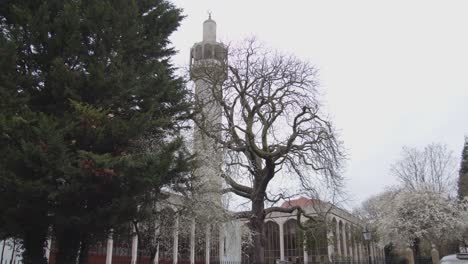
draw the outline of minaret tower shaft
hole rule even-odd
[[[195,179],[200,198],[205,201],[213,204],[221,206],[221,190],[222,186],[221,169],[223,161],[223,151],[214,138],[220,138],[221,134],[222,110],[219,101],[222,94],[222,90],[221,86],[226,74],[225,66],[227,58],[227,48],[221,43],[216,41],[216,23],[210,16],[203,24],[203,41],[195,43],[190,52],[190,70],[191,78],[195,84],[195,106],[199,112],[196,117],[197,123],[194,133],[194,149],[197,154],[198,166],[195,172]]]

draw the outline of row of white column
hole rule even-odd
[[[355,246],[349,245],[350,256],[354,261],[367,262],[368,260],[368,254],[370,254],[373,261],[374,262],[378,257],[383,259],[384,255],[383,249],[377,247],[372,241],[370,247],[370,252],[365,254],[367,249],[365,245],[357,242],[359,241],[354,241]],[[337,241],[337,247],[335,250],[333,243],[328,245],[328,252],[330,261],[333,253],[337,252],[341,252],[341,245],[342,243],[344,248],[348,248],[347,241],[347,236],[351,236],[346,231],[342,233],[337,223],[336,227]],[[285,259],[284,227],[284,224],[287,220],[283,221],[274,221],[279,225],[280,251],[280,259],[284,261]],[[304,253],[303,257],[304,263],[308,263],[308,254],[306,249],[304,245]],[[327,234],[329,241],[333,241],[329,238],[334,234],[332,234],[331,229]],[[345,257],[348,257],[348,250],[343,250]],[[343,228],[346,229],[344,225],[343,224]]]
[[[349,250],[354,261],[359,261],[362,263],[368,262],[368,254],[370,254],[373,264],[379,258],[384,259],[384,253],[383,249],[379,248],[373,243],[370,244],[370,252],[366,252],[368,248],[364,245],[355,241],[355,247],[350,246]],[[347,247],[347,241],[346,236],[351,235],[344,231],[342,236],[338,225],[337,224],[336,232],[337,238],[337,247],[335,250],[333,243],[328,245],[328,252],[330,260],[333,253],[337,252],[341,252],[341,244],[338,239],[342,239],[342,243],[345,248]],[[177,216],[174,221],[173,242],[173,263],[177,264],[178,260],[179,228],[179,219]],[[205,264],[210,264],[211,234],[211,229],[209,224],[207,224],[205,232]],[[195,221],[192,221],[190,233],[190,263],[195,264],[195,233],[196,229],[195,225]],[[131,252],[131,264],[137,264],[138,248],[138,237],[134,228],[133,232]],[[285,260],[284,223],[282,220],[281,222],[277,223],[279,227],[280,247],[280,259],[284,261]],[[113,248],[113,241],[112,232],[111,230],[107,241],[106,260],[106,264],[112,264]],[[224,238],[221,237],[224,232],[220,232],[219,247],[220,245],[220,253],[224,251]],[[157,250],[153,262],[155,264],[159,263],[159,246],[157,246]],[[308,263],[308,254],[306,248],[304,247],[303,257],[304,263]],[[329,229],[328,236],[329,241],[331,241],[332,232]],[[49,260],[50,249],[46,249],[46,255]],[[344,255],[346,258],[348,251],[344,250]],[[51,241],[48,241],[50,246]]]
[[[179,229],[179,219],[177,216],[175,219],[173,233],[173,249],[172,256],[173,264],[177,264],[178,260]],[[205,264],[210,264],[211,235],[211,231],[210,224],[207,224],[205,232]],[[138,236],[134,227],[133,231],[131,253],[131,264],[137,264],[138,248]],[[195,221],[192,221],[191,225],[190,236],[190,263],[194,264],[195,262]],[[111,231],[107,240],[106,260],[106,264],[112,264],[113,248],[113,235]],[[156,252],[153,262],[155,264],[159,264],[159,245],[157,245]],[[220,238],[220,252],[224,252],[223,251],[224,244],[222,243],[223,239]],[[220,237],[223,234],[220,232]]]
[[[336,249],[333,244],[328,246],[329,257],[330,259],[332,254],[339,255],[343,252],[343,256],[352,258],[355,261],[363,262],[367,262],[369,254],[374,262],[378,257],[384,259],[384,252],[382,248],[378,248],[373,242],[370,242],[370,252],[367,252],[367,247],[358,241],[353,241],[354,247],[351,245],[347,245],[348,240],[347,237],[352,235],[347,231],[351,229],[346,228],[346,225],[341,225],[342,229],[337,221],[335,233],[336,235]],[[332,230],[329,230],[328,235],[329,241],[333,234]],[[341,250],[341,246],[345,247]],[[350,254],[348,257],[348,251]]]
[[[280,256],[280,260],[284,261],[286,260],[285,256],[285,252],[284,233],[284,224],[290,219],[286,219],[282,221],[275,221],[276,224],[278,224],[279,228]],[[304,263],[308,263],[308,254],[305,243],[304,242],[303,255],[303,259]]]

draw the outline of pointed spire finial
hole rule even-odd
[[[215,42],[216,40],[216,23],[213,19],[212,21],[212,13],[209,9],[207,12],[209,17],[208,18],[203,24],[203,41],[208,41]]]

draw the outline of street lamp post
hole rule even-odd
[[[372,260],[370,248],[371,233],[368,229],[368,227],[366,224],[365,230],[363,232],[363,236],[365,241],[367,241],[367,245],[368,257],[369,264],[372,264]]]

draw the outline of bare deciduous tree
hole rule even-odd
[[[444,193],[452,192],[454,190],[457,165],[453,155],[452,151],[448,150],[447,146],[442,144],[429,144],[421,150],[416,148],[403,147],[401,159],[395,162],[391,167],[391,173],[398,178],[401,183],[407,188],[414,190],[429,190]]]
[[[331,122],[320,111],[321,106],[318,99],[318,85],[316,79],[317,70],[312,65],[295,57],[272,51],[266,50],[254,40],[248,40],[241,47],[229,49],[229,59],[224,61],[200,60],[192,70],[192,79],[204,83],[208,89],[202,93],[203,98],[196,98],[199,109],[195,120],[204,137],[208,137],[224,150],[226,160],[223,177],[228,187],[227,191],[234,193],[251,201],[251,210],[239,213],[240,216],[248,218],[250,227],[253,233],[254,263],[264,263],[262,234],[264,219],[270,213],[275,211],[292,213],[297,210],[299,216],[302,208],[295,206],[289,208],[277,207],[265,208],[265,199],[274,199],[267,197],[268,187],[273,178],[281,173],[292,179],[300,179],[303,188],[311,188],[311,179],[320,181],[330,188],[337,188],[341,186],[342,178],[339,173],[344,156],[341,143],[337,138]],[[221,106],[222,123],[215,126],[210,118],[219,119],[218,115],[208,115],[207,106]],[[280,201],[284,196],[278,193],[274,201]]]

